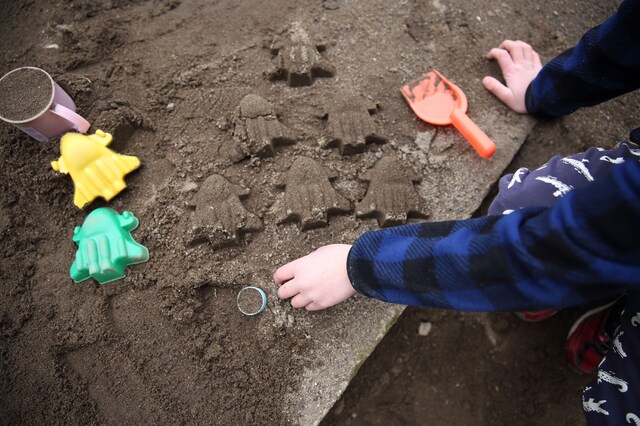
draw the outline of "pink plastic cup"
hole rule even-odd
[[[10,90],[13,84],[20,84],[21,75],[13,73],[31,73],[38,72],[43,73],[42,80],[51,82],[49,88],[47,83],[43,89],[30,87],[28,93],[34,94],[33,90],[44,90],[48,92],[41,92],[42,95],[48,95],[50,90],[50,96],[45,106],[43,101],[43,107],[37,112],[28,117],[3,117],[5,106],[0,107],[0,119],[15,126],[35,139],[42,142],[47,141],[69,130],[75,130],[83,134],[90,128],[90,123],[75,112],[76,106],[71,98],[52,78],[46,71],[35,67],[21,67],[7,73],[0,80],[0,91]],[[4,102],[10,102],[10,96],[30,96],[26,93],[0,93],[0,96],[4,98]]]

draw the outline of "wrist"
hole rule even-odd
[[[538,104],[537,99],[535,95],[535,86],[534,88],[535,79],[531,81],[531,82],[527,88],[525,94],[525,105],[526,113],[540,119],[550,119],[555,117],[546,113]]]
[[[357,286],[354,283],[354,279],[356,275],[354,268],[353,270],[352,259],[352,254],[354,253],[355,243],[351,246],[347,256],[346,263],[347,276],[350,284],[356,293],[360,293]]]
[[[354,292],[370,298],[375,298],[380,299],[380,296],[375,289],[375,276],[372,269],[374,264],[367,258],[366,254],[367,248],[366,240],[368,235],[375,235],[375,231],[368,231],[363,234],[355,241],[350,250],[347,257],[347,275]]]
[[[532,90],[532,86],[535,79],[529,83],[525,92],[525,96],[524,100],[526,113],[529,114],[533,114],[534,107],[533,106],[533,101],[531,92]]]

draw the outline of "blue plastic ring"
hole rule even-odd
[[[237,296],[237,306],[241,313],[245,315],[250,316],[256,315],[264,311],[266,307],[267,303],[267,296],[265,292],[260,288],[253,286],[249,286],[242,288],[239,292]],[[247,312],[242,309],[239,302],[241,294],[246,290],[253,290],[257,291],[260,295],[262,299],[262,304],[260,308],[254,312]]]

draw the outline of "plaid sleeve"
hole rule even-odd
[[[576,46],[564,52],[547,64],[543,68],[528,88],[525,99],[527,111],[531,114],[541,116],[560,116],[568,114],[581,107],[594,105],[636,89],[640,87],[640,0],[625,0],[620,6],[617,12],[602,24],[588,31]]]
[[[560,308],[597,300],[619,293],[630,287],[640,288],[640,163],[628,162],[619,167],[608,177],[571,192],[550,208],[532,208],[520,210],[504,216],[490,216],[467,220],[413,224],[365,233],[356,241],[349,254],[347,265],[349,276],[355,289],[364,295],[393,303],[475,311],[509,311]]]

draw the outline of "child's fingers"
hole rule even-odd
[[[311,300],[307,297],[302,294],[297,295],[291,299],[291,305],[295,308],[302,308],[310,304]]]
[[[274,281],[278,284],[282,284],[290,279],[294,278],[295,272],[295,267],[297,259],[284,265],[277,269],[274,274]]]
[[[539,54],[537,52],[533,51],[533,62],[535,66],[541,68],[542,66],[542,65]]]
[[[506,50],[508,46],[514,46],[512,45],[516,42],[514,41],[509,39],[505,39],[498,47],[498,48]]]
[[[523,48],[524,57],[527,62],[534,62],[534,56],[535,58],[536,53],[530,45],[524,43]]]
[[[503,73],[507,70],[514,65],[513,59],[512,58],[508,51],[500,48],[493,48],[488,52],[487,58],[491,60],[496,60]]]
[[[515,63],[524,59],[524,43],[517,41],[506,40],[499,46],[508,52],[512,58]]]
[[[279,298],[282,299],[287,299],[292,297],[298,294],[299,292],[295,284],[295,281],[289,281],[279,287],[277,293]]]
[[[482,81],[485,88],[503,102],[508,105],[511,100],[513,96],[513,92],[508,88],[501,83],[496,79],[487,75]]]
[[[317,311],[325,308],[323,306],[317,302],[312,302],[305,306],[305,308],[309,311]]]

